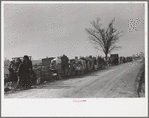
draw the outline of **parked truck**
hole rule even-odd
[[[110,56],[111,64],[113,65],[117,65],[119,62],[119,55],[117,54],[111,54]]]

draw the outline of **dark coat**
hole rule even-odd
[[[62,62],[62,65],[67,65],[68,64],[69,58],[67,56],[63,55],[61,58]]]
[[[19,84],[18,82],[19,86],[20,86],[24,88],[29,88],[30,86],[30,80],[29,67],[26,63],[21,63],[19,66],[18,70]]]
[[[27,64],[23,63],[21,63],[18,68],[18,75],[20,79],[25,79],[26,75],[29,74],[29,66]]]
[[[27,60],[26,64],[27,64],[29,69],[32,70],[32,62],[29,60]]]

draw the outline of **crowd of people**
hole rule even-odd
[[[8,78],[5,78],[4,83],[7,86],[6,84],[10,83],[11,81],[11,85],[13,83],[16,83],[15,89],[16,88],[29,89],[31,86],[32,80],[31,82],[30,73],[32,73],[33,69],[32,71],[32,63],[28,56],[26,55],[25,55],[22,60],[20,58],[16,58],[16,59],[11,61],[8,69],[9,71],[9,73]],[[9,89],[7,87],[5,88]]]

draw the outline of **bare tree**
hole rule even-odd
[[[113,27],[113,24],[115,20],[114,18],[108,25],[108,28],[107,29],[101,28],[100,18],[97,18],[96,21],[94,21],[90,22],[93,28],[91,28],[85,29],[89,35],[90,43],[94,44],[94,47],[99,50],[103,52],[104,52],[106,59],[107,60],[108,53],[109,54],[113,51],[119,48],[121,48],[121,46],[117,46],[116,44],[118,41],[120,36],[122,36],[122,31],[120,32],[118,32],[116,28]]]

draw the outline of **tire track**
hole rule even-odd
[[[92,97],[96,96],[97,92],[98,92],[99,88],[103,88],[105,84],[109,81],[110,81],[111,76],[112,78],[114,77],[116,73],[114,74],[112,73],[116,72],[119,73],[119,72],[122,68],[126,68],[124,67],[128,65],[124,65],[118,68],[112,69],[114,70],[110,70],[107,72],[102,74],[102,77],[99,72],[98,76],[99,75],[100,76],[96,77],[94,78],[96,79],[90,78],[92,80],[91,82],[87,84],[85,82],[84,86],[80,86],[80,88],[78,88],[71,96],[70,94],[71,98],[74,97]]]
[[[112,87],[115,83],[125,75],[127,74],[125,73],[130,73],[136,69],[136,65],[137,66],[139,65],[135,64],[133,66],[129,66],[129,67],[130,68],[126,69],[119,74],[109,82],[107,84],[100,92],[100,94],[95,97],[100,97],[98,96],[102,97],[105,97],[105,95]]]

